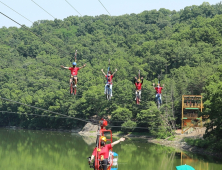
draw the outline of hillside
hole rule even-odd
[[[205,2],[201,5],[187,7],[179,11],[172,11],[165,9],[146,11],[136,14],[124,15],[115,17],[104,15],[94,17],[86,16],[82,17],[71,16],[62,20],[46,21],[36,21],[30,29],[12,27],[0,29],[0,93],[1,97],[76,118],[87,120],[94,115],[101,117],[111,116],[110,125],[121,126],[123,131],[132,130],[136,127],[149,127],[149,131],[159,137],[163,138],[171,135],[173,128],[180,124],[181,110],[181,94],[206,94],[205,100],[209,99],[210,91],[204,91],[210,84],[209,76],[215,74],[219,77],[218,68],[222,63],[222,4],[212,5]],[[5,112],[0,113],[0,126],[19,126],[32,129],[51,128],[56,129],[61,128],[70,129],[85,125],[85,122],[73,119],[61,119],[62,116],[2,99],[0,103],[0,110]],[[79,78],[77,96],[69,96],[69,82],[70,70],[61,69],[60,65],[71,66],[76,49],[78,50],[77,61],[77,66],[82,66],[85,62],[87,66],[79,71],[78,78]],[[111,71],[118,70],[113,79],[113,97],[111,101],[105,100],[104,87],[106,80],[100,69],[107,70],[109,58]],[[137,106],[134,100],[134,77],[138,75],[138,70],[142,71],[141,75],[144,79],[141,104]],[[162,96],[164,105],[158,110],[154,101],[155,93],[151,83],[158,83],[158,74],[162,84],[166,84]],[[23,114],[13,114],[14,113],[25,113]],[[52,117],[42,117],[48,115]],[[13,112],[12,114],[6,112]]]

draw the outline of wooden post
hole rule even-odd
[[[202,94],[201,97],[201,114],[202,112],[202,104],[203,106],[202,99]],[[201,127],[203,127],[202,120],[202,115],[201,118]]]
[[[182,161],[183,157],[182,156],[183,152],[181,150],[181,164],[182,166]]]
[[[181,129],[182,135],[184,133],[183,130],[183,117],[184,103],[184,95],[182,95],[182,111],[181,124]]]

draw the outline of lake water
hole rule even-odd
[[[87,157],[91,156],[92,151],[95,146],[95,138],[91,137],[83,137],[77,134],[72,133],[60,132],[36,131],[20,130],[4,129],[0,129],[0,170],[90,170],[88,163]],[[157,145],[145,142],[147,140],[135,139],[127,139],[126,141],[113,147],[113,151],[119,154],[118,165],[118,170],[176,170],[175,166],[183,164],[188,164],[192,166],[197,170],[222,170],[222,163],[221,158],[217,158],[178,151],[172,148]]]

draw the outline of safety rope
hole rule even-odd
[[[107,85],[108,83],[108,75],[110,67],[110,58],[109,61],[107,72]],[[111,77],[110,76],[110,78],[111,78]]]
[[[0,97],[0,99],[8,101],[15,103],[16,103],[26,106],[37,109],[51,113],[62,116],[64,117],[56,117],[59,118],[66,118],[82,121],[88,123],[90,123],[94,125],[99,125],[96,123],[91,122],[93,121],[89,121],[93,119],[88,120],[79,118],[73,117],[66,115],[56,112],[51,111],[49,110],[34,106],[26,104],[12,100],[6,98]],[[18,114],[32,115],[36,116],[47,117],[54,117],[52,116],[44,115],[32,114],[22,113],[14,112],[4,111],[0,111],[1,112],[6,112]],[[157,129],[155,128],[150,128],[146,127],[148,128],[142,127],[133,127],[135,129],[146,129],[148,130],[153,129]],[[111,127],[120,127],[124,128],[121,126],[108,126]],[[123,127],[126,128],[131,129],[133,128],[131,127],[125,126],[127,127]],[[115,121],[108,121],[111,122],[117,122]]]
[[[75,62],[77,62],[77,49],[75,52]]]

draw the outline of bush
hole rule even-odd
[[[207,148],[211,145],[211,141],[207,139],[205,140],[201,139],[197,139],[185,138],[185,143],[186,141],[189,145],[194,146],[200,147],[203,148]]]
[[[175,136],[171,136],[166,140],[173,141],[175,138]]]
[[[136,122],[130,121],[132,120],[128,120],[128,121],[123,123],[122,126],[121,130],[125,133],[127,133],[134,130],[137,125]]]

